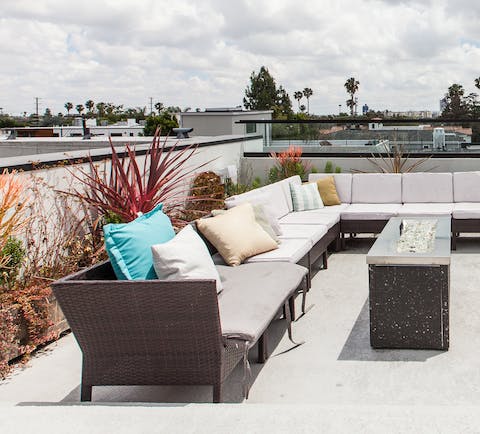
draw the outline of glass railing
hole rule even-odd
[[[255,143],[247,144],[244,152],[254,152],[265,153],[284,150],[293,145],[301,147],[304,153],[333,153],[362,154],[366,153],[390,151],[395,147],[401,147],[404,152],[426,154],[480,153],[480,120],[461,119],[451,120],[437,119],[370,119],[355,119],[287,121],[240,121],[245,127],[245,131],[253,131],[263,136],[263,144]]]

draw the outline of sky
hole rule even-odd
[[[35,97],[39,97],[40,113],[49,107],[53,113],[65,112],[64,103],[83,104],[89,99],[134,107],[149,107],[150,100],[183,108],[234,107],[242,104],[245,90],[252,72],[266,66],[278,84],[286,88],[296,108],[293,92],[309,87],[314,91],[310,101],[310,113],[331,114],[346,110],[345,80],[353,76],[360,82],[358,96],[359,107],[366,103],[373,110],[439,110],[439,101],[452,83],[461,83],[468,93],[478,91],[474,86],[474,79],[480,76],[480,2],[476,0],[254,0],[85,0],[78,2],[59,0],[0,0],[0,106],[4,112],[15,115],[35,112]]]

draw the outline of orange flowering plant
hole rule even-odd
[[[293,176],[298,175],[303,179],[311,168],[311,164],[301,159],[303,151],[302,148],[291,145],[287,150],[279,153],[271,152],[271,156],[274,160],[274,166],[270,169],[269,176],[269,182],[273,182]]]

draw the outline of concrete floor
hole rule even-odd
[[[185,428],[187,432],[202,432],[207,428],[201,421],[213,416],[215,422],[208,428],[218,432],[238,432],[231,427],[226,431],[220,428],[232,418],[245,424],[237,425],[256,433],[254,422],[267,418],[279,433],[284,428],[294,432],[310,432],[321,427],[323,432],[432,432],[480,432],[480,421],[475,418],[480,409],[480,370],[479,366],[480,340],[480,301],[478,271],[480,263],[480,240],[461,240],[457,252],[452,254],[450,301],[450,348],[448,352],[416,350],[373,350],[369,344],[368,279],[365,255],[372,243],[372,239],[361,239],[353,241],[347,250],[330,256],[328,269],[317,272],[307,302],[315,306],[294,325],[294,335],[305,344],[288,352],[292,346],[285,334],[284,320],[275,321],[269,329],[270,358],[265,365],[256,364],[252,356],[253,381],[249,399],[242,405],[173,405],[180,403],[211,403],[211,387],[94,387],[93,399],[97,405],[78,406],[81,354],[72,335],[68,335],[40,352],[24,367],[17,368],[8,379],[0,383],[0,409],[9,407],[11,414],[29,412],[46,416],[49,412],[58,413],[58,405],[62,407],[62,421],[68,411],[81,417],[97,417],[104,422],[110,411],[123,415],[155,407],[154,423],[160,413],[167,414],[175,428]],[[226,403],[242,403],[241,387],[242,371],[240,365],[226,383]],[[112,402],[149,403],[110,407],[105,405]],[[8,425],[8,418],[0,421],[0,432],[3,423]],[[279,425],[286,415],[289,415],[284,425]]]

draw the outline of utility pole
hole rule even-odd
[[[150,115],[154,114],[153,113],[153,99],[152,97],[148,98],[150,99]]]
[[[38,126],[39,126],[39,97],[35,97],[35,125]]]

